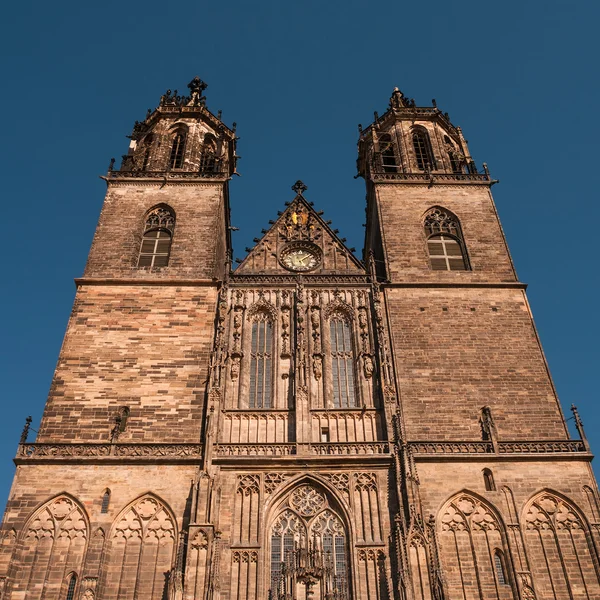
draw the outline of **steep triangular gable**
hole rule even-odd
[[[305,199],[300,188],[295,198],[253,248],[235,271],[235,275],[246,275],[262,273],[271,274],[294,274],[296,271],[284,267],[282,261],[285,254],[296,249],[304,249],[315,252],[318,260],[315,268],[301,273],[306,275],[323,274],[334,274],[365,275],[364,267]]]

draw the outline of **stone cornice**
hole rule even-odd
[[[463,282],[459,281],[453,282],[437,282],[423,281],[421,282],[392,282],[380,283],[382,289],[399,288],[475,288],[508,289],[517,289],[526,290],[528,285],[521,282]]]
[[[156,279],[148,277],[140,278],[105,278],[84,277],[80,278],[75,278],[74,281],[77,287],[85,285],[114,286],[127,286],[136,285],[145,286],[200,287],[220,287],[221,283],[220,281],[208,279]]]

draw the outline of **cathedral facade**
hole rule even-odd
[[[26,424],[15,461],[17,468],[1,530],[0,593],[3,600],[592,600],[600,598],[600,505],[589,449],[576,409],[574,415],[580,439],[570,437],[532,319],[523,284],[517,278],[491,194],[494,182],[485,166],[477,169],[460,128],[435,106],[421,107],[395,89],[386,112],[359,133],[357,166],[367,188],[365,247],[360,261],[306,198],[306,186],[299,180],[279,213],[236,269],[232,268],[228,192],[236,166],[236,133],[206,108],[204,82],[195,78],[186,97],[168,91],[132,132],[130,147],[117,171],[113,161],[105,178],[108,189],[84,274],[81,278],[42,421],[33,443]]]

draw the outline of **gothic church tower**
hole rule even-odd
[[[358,168],[367,185],[367,231],[362,262],[306,199],[306,186],[299,180],[284,207],[235,271],[231,270],[228,182],[235,170],[235,133],[205,107],[205,84],[196,77],[186,98],[168,91],[132,132],[129,153],[106,176],[108,190],[83,278],[77,280],[77,295],[36,442],[28,442],[26,425],[16,458],[17,470],[0,533],[0,598],[24,600],[267,600],[591,600],[600,597],[598,550],[600,513],[590,451],[575,411],[580,440],[570,439],[536,333],[522,283],[517,279],[490,192],[494,179],[477,169],[460,130],[436,107],[419,107],[395,89],[386,113],[360,132]]]

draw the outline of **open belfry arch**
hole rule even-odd
[[[600,504],[588,446],[577,411],[573,412],[580,439],[571,439],[543,355],[522,284],[517,278],[490,191],[494,182],[485,166],[478,170],[461,131],[436,106],[420,107],[396,89],[384,114],[359,131],[358,170],[367,187],[365,246],[360,260],[310,201],[305,184],[297,181],[268,228],[233,269],[229,214],[229,183],[236,170],[236,133],[206,107],[205,83],[195,77],[186,96],[169,90],[133,129],[129,151],[117,171],[113,160],[105,179],[108,189],[83,277],[77,280],[77,294],[45,410],[35,441],[28,440],[28,419],[16,456],[17,470],[0,534],[0,600],[554,600],[600,599]]]

